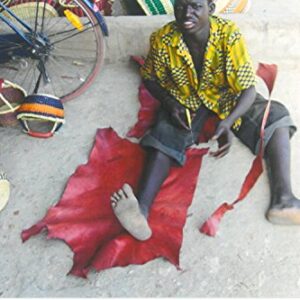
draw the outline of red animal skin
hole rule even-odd
[[[86,277],[90,268],[94,268],[98,271],[117,266],[125,266],[131,264],[143,264],[158,257],[164,257],[179,268],[179,253],[182,242],[182,231],[186,220],[187,210],[191,203],[196,185],[202,157],[208,150],[189,149],[186,165],[182,168],[173,168],[169,176],[164,183],[152,207],[149,218],[150,225],[153,231],[153,236],[145,242],[138,241],[128,234],[121,226],[113,213],[110,203],[110,195],[126,182],[136,190],[138,182],[145,160],[145,152],[140,146],[125,139],[121,139],[111,128],[97,130],[96,140],[87,164],[79,166],[75,172],[70,178],[61,199],[55,206],[50,208],[44,218],[32,227],[22,232],[22,240],[25,241],[47,228],[49,239],[56,238],[63,240],[68,244],[74,253],[74,263],[70,273],[77,276]]]

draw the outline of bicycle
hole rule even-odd
[[[28,94],[43,93],[55,95],[65,102],[83,93],[90,85],[103,64],[104,56],[104,36],[108,36],[108,29],[103,17],[92,0],[0,0],[0,38],[0,77],[16,83],[24,88]]]

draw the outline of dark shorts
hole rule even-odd
[[[258,93],[254,103],[244,116],[242,118],[242,124],[238,131],[233,131],[243,144],[247,146],[255,155],[259,153],[260,130],[265,109],[267,104],[267,100]],[[264,140],[264,145],[266,146],[271,138],[274,132],[278,128],[289,127],[290,136],[291,138],[298,128],[294,124],[286,107],[281,103],[272,99],[270,110],[267,122],[265,127]]]
[[[194,118],[192,124],[192,131],[181,129],[173,125],[168,114],[162,110],[159,111],[156,123],[142,139],[140,143],[145,147],[151,147],[156,149],[173,158],[179,165],[184,165],[186,158],[186,148],[192,145],[198,136],[203,126],[204,121],[209,117],[215,116],[214,113],[203,107],[202,106]],[[235,134],[254,154],[257,154],[259,149],[260,131],[263,116],[267,102],[259,93],[257,96],[254,103],[248,111],[242,118],[242,124],[240,128]],[[269,117],[265,129],[264,145],[267,145],[273,134],[276,128],[289,127],[290,133],[290,137],[294,134],[297,129],[292,120],[288,111],[284,105],[276,101],[272,101]]]

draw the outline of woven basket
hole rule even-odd
[[[20,106],[27,94],[25,90],[18,85],[14,84],[7,80],[0,79],[0,126],[15,126],[18,122],[16,115],[17,110]]]
[[[175,0],[136,0],[146,15],[172,14],[175,12],[173,7]],[[214,0],[216,7],[216,13],[228,14],[233,13],[246,13],[249,8],[252,0]]]
[[[10,0],[2,0],[2,2],[1,0],[2,4],[7,5],[5,6],[10,5],[8,4],[12,1]]]
[[[219,13],[227,14],[234,13],[243,13],[247,12],[251,4],[251,0],[215,0],[216,6],[216,12]]]
[[[10,3],[9,9],[15,14],[19,16],[23,16],[21,17],[26,20],[27,19],[35,18],[36,13],[37,3],[36,1],[29,1],[25,3],[19,3],[19,1],[15,1]],[[52,1],[49,1],[49,3],[45,3],[45,11],[44,8],[44,4],[39,6],[39,13],[40,17],[43,13],[46,17],[58,17],[58,13],[55,7],[54,6],[54,2],[52,5]],[[8,13],[4,12],[3,14],[8,18],[12,18]]]
[[[175,0],[150,0],[152,1],[144,0],[137,0],[137,2],[141,7],[147,16],[148,15],[154,15],[173,14],[174,12],[174,8],[173,8]]]

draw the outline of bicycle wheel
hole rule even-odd
[[[95,17],[82,0],[66,0],[65,5],[53,0],[10,0],[9,7],[16,16],[27,23],[33,29],[31,33],[25,30],[26,36],[30,38],[35,47],[28,46],[6,23],[0,21],[0,58],[0,76],[18,84],[24,88],[28,94],[35,93],[45,93],[54,95],[65,101],[69,100],[79,95],[87,89],[102,66],[104,57],[104,38],[100,27]],[[1,13],[17,27],[21,28],[17,20],[3,10]]]

